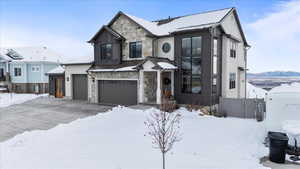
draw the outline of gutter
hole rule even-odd
[[[67,66],[74,65],[86,65],[93,64],[93,62],[84,62],[80,63],[62,63],[61,65]]]

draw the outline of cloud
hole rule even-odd
[[[300,71],[300,65],[299,67],[300,59],[300,0],[295,1],[281,2],[274,6],[274,12],[269,13],[252,23],[246,24],[246,35],[252,47],[249,51],[248,56],[248,67],[250,68],[250,72],[256,72],[272,70],[289,70]]]
[[[92,53],[92,47],[83,40],[76,39],[76,37],[72,37],[62,34],[51,33],[46,30],[38,30],[22,28],[19,26],[5,25],[0,27],[0,47],[13,47],[36,46],[46,46],[52,49],[61,54],[67,58],[70,58],[91,55]]]

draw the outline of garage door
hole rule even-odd
[[[99,102],[103,104],[107,104],[124,105],[136,105],[137,103],[137,81],[131,81],[113,80],[102,80],[98,81],[98,89]]]
[[[74,74],[72,75],[73,87],[73,99],[76,100],[87,100],[88,98],[88,90],[87,79],[87,75],[85,74]]]

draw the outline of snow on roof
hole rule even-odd
[[[165,62],[159,62],[157,63],[161,68],[166,69],[177,69],[177,67],[169,63]]]
[[[62,74],[66,71],[65,70],[62,66],[59,66],[55,68],[46,73],[47,74]]]
[[[283,84],[280,86],[274,88],[268,93],[273,93],[271,94],[276,93],[300,93],[300,83],[291,83],[293,84],[288,85],[290,84]]]
[[[127,14],[124,13],[124,14],[149,31],[153,34],[159,36],[167,35],[170,33],[178,31],[194,29],[200,29],[212,26],[220,22],[233,8],[227,8],[225,9],[224,9],[212,11],[201,13],[173,18],[171,18],[171,21],[167,23],[162,24],[158,24],[158,21],[151,22],[138,17]]]
[[[12,60],[10,57],[6,55],[8,51],[7,50],[6,48],[0,48],[0,61],[4,60],[2,61],[8,61]]]
[[[247,94],[246,92],[247,98],[265,98],[267,93],[267,91],[263,89],[256,87],[249,83],[247,83]]]
[[[13,61],[14,62],[37,62],[41,61],[50,62],[55,62],[59,63],[62,62],[62,55],[61,55],[46,47],[14,47],[10,48],[3,48],[0,50],[2,55],[4,55],[9,58],[9,60]],[[12,58],[7,55],[9,50],[11,50],[15,52],[19,55],[21,56],[20,59],[17,60]]]
[[[115,72],[130,71],[137,71],[136,66],[129,66],[120,68],[114,69],[95,69],[89,71],[91,72]]]
[[[94,60],[93,54],[91,55],[89,55],[80,57],[76,57],[65,61],[63,64],[89,64],[93,62]]]

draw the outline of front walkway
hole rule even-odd
[[[103,106],[94,104],[88,104],[87,102],[79,101],[75,101],[63,99],[58,99],[47,97],[41,97],[36,99],[26,102],[22,104],[14,105],[4,108],[0,108],[0,142],[4,141],[13,137],[26,131],[37,130],[46,130],[54,127],[59,124],[72,122],[74,120],[98,114],[100,112],[105,112],[112,107],[107,106]]]

